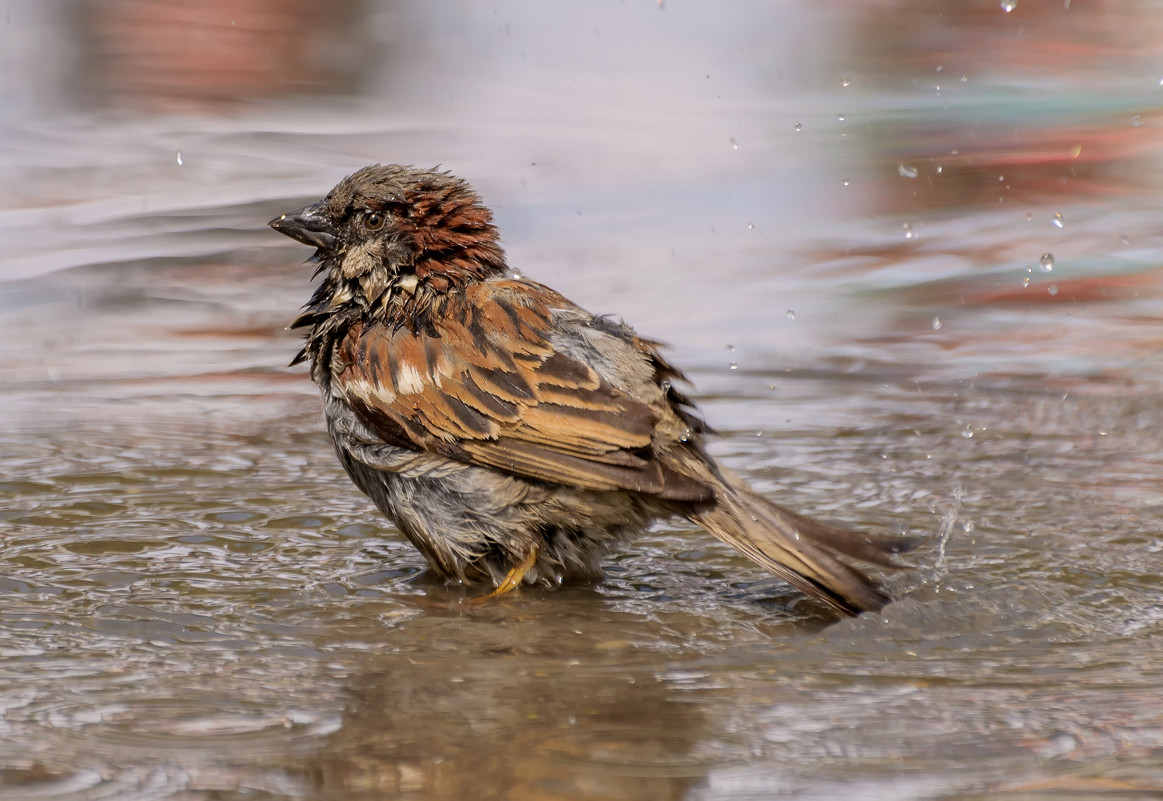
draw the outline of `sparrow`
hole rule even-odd
[[[660,518],[683,517],[801,590],[845,615],[882,609],[890,597],[857,563],[900,568],[893,556],[911,546],[902,538],[875,538],[811,519],[768,501],[715,461],[704,448],[710,430],[683,389],[685,378],[652,342],[616,318],[592,314],[552,289],[509,271],[491,212],[469,184],[447,172],[397,165],[371,165],[344,178],[320,201],[270,221],[273,229],[317,250],[310,259],[323,279],[291,327],[305,332],[305,343],[291,363],[310,362],[310,374],[322,394],[326,424],[340,462],[354,483],[422,554],[432,572],[449,581],[492,586],[489,596],[502,596],[524,584],[553,586],[567,579],[599,577],[601,555]]]

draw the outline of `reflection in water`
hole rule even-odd
[[[184,4],[124,2],[14,5],[0,21],[0,172],[8,190],[0,202],[0,797],[7,799],[384,798],[1150,797],[1162,788],[1159,579],[1160,285],[1157,10],[1145,4],[954,4],[939,14],[912,2],[787,7],[634,3],[561,7],[531,2],[429,6],[362,4]],[[309,265],[263,226],[277,212],[316,196],[353,168],[379,160],[443,164],[479,184],[498,213],[514,265],[595,309],[619,310],[693,366],[701,405],[724,435],[715,452],[762,491],[812,513],[873,530],[953,531],[940,565],[923,553],[886,614],[837,623],[707,537],[665,524],[609,560],[604,582],[463,610],[459,592],[419,579],[420,561],[338,471],[306,376],[283,367],[298,346],[286,325],[308,293]]]
[[[356,676],[350,688],[350,713],[341,732],[328,740],[309,764],[307,775],[319,791],[340,787],[373,797],[377,792],[419,798],[466,798],[494,792],[505,798],[679,799],[716,767],[744,762],[750,754],[749,744],[707,730],[700,707],[682,703],[644,666],[608,664],[612,644],[593,637],[594,622],[574,613],[561,622],[591,630],[540,628],[529,615],[534,630],[512,625],[505,615],[488,614],[487,618],[415,622],[430,632],[421,652],[377,655],[367,666],[376,672]]]
[[[367,10],[354,0],[340,0],[323,4],[301,0],[214,0],[192,4],[168,0],[85,0],[76,25],[83,55],[77,64],[86,89],[114,105],[139,106],[156,110],[172,108],[209,108],[310,87],[318,91],[350,89],[371,52],[364,20]]]
[[[987,3],[957,3],[938,9],[928,4],[903,0],[891,3],[899,13],[864,10],[849,63],[860,88],[898,91],[912,85],[917,91],[901,99],[900,107],[866,127],[866,138],[875,153],[865,163],[883,176],[898,175],[911,180],[882,177],[877,200],[897,212],[930,214],[938,210],[1002,204],[1034,204],[1054,200],[1069,204],[1133,187],[1147,189],[1143,168],[1154,168],[1158,143],[1143,119],[1155,115],[1160,104],[1137,91],[1136,80],[1155,82],[1163,20],[1137,4],[1023,4],[1004,16]]]

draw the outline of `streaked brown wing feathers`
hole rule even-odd
[[[462,309],[451,308],[429,334],[375,324],[354,324],[338,347],[332,387],[345,396],[364,422],[387,442],[443,454],[475,464],[510,471],[533,478],[598,490],[626,489],[686,500],[710,499],[711,492],[704,484],[673,470],[654,457],[652,442],[659,411],[607,383],[590,367],[554,350],[546,335],[550,328],[550,302],[567,302],[552,293],[530,297],[528,289],[509,293],[487,285],[474,285]]]
[[[629,490],[657,495],[673,500],[710,500],[711,492],[707,486],[690,477],[677,472],[655,459],[636,459],[628,453],[607,461],[596,461],[536,444],[503,437],[491,443],[474,442],[462,443],[463,450],[472,456],[473,463],[519,472],[530,477],[595,490]]]

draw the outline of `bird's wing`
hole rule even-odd
[[[573,305],[552,290],[527,282],[498,281],[473,285],[429,325],[414,330],[371,322],[353,325],[334,352],[332,387],[384,442],[540,480],[594,490],[632,490],[672,500],[707,501],[714,495],[705,483],[675,470],[654,453],[656,423],[664,412],[606,381],[594,368],[558,350],[551,341],[553,310]],[[649,359],[651,354],[637,350],[635,358]]]

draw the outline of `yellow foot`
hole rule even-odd
[[[502,582],[491,592],[474,600],[475,603],[480,603],[506,595],[519,587],[527,573],[536,563],[539,552],[539,547],[535,545],[527,555],[510,570]]]

